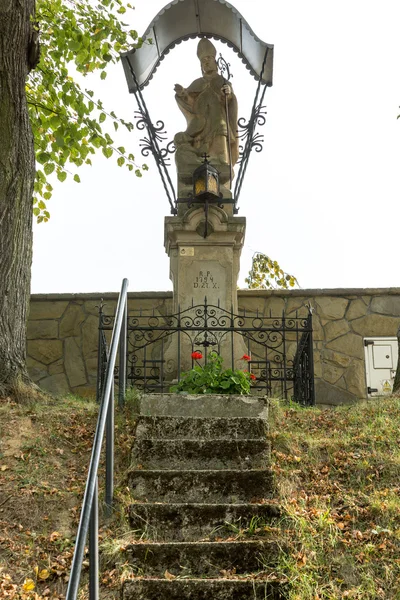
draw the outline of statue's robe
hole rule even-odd
[[[221,155],[215,156],[216,152],[214,145],[215,140],[221,136],[226,139],[226,151],[228,147],[228,129],[229,127],[232,167],[237,162],[239,154],[239,145],[237,135],[237,127],[238,109],[236,96],[232,92],[228,99],[228,123],[227,119],[225,94],[220,89],[228,82],[216,72],[211,77],[206,75],[196,80],[185,90],[186,94],[183,98],[176,95],[176,100],[187,121],[187,128],[186,132],[192,139],[192,145],[195,152],[199,155],[205,152],[210,155],[211,159],[216,158],[222,159]],[[228,162],[228,152],[224,159]],[[220,143],[216,147],[220,148]]]

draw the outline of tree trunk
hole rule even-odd
[[[18,390],[33,388],[28,376],[25,364],[26,354],[26,324],[29,306],[32,253],[32,201],[35,167],[33,137],[28,115],[25,93],[25,84],[29,69],[28,55],[33,31],[31,18],[34,14],[35,0],[0,0],[0,399],[9,396],[18,399]]]
[[[394,382],[393,387],[393,393],[398,394],[400,393],[400,325],[397,332],[398,346],[398,357],[397,368]]]

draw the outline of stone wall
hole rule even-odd
[[[366,396],[366,380],[363,337],[395,337],[400,323],[400,288],[380,289],[293,290],[289,291],[238,290],[239,309],[269,315],[281,315],[284,309],[288,317],[310,305],[313,309],[315,379],[317,403],[334,404],[350,402]],[[118,294],[68,294],[32,295],[28,328],[28,367],[33,380],[52,393],[73,393],[86,396],[95,394],[98,333],[98,308],[100,297],[104,298],[106,315],[114,313]],[[142,292],[128,294],[128,311],[152,308],[156,313],[164,315],[171,312],[172,304],[172,292]]]
[[[105,303],[104,314],[114,314],[118,295],[114,293],[102,294],[32,294],[27,334],[27,364],[30,375],[42,388],[56,394],[72,393],[84,396],[94,396],[96,391],[98,335],[98,307],[102,297]],[[151,293],[130,293],[128,297],[128,313],[137,308],[153,309],[161,315],[171,311],[172,303],[172,292]]]
[[[284,309],[287,316],[293,315],[296,311],[308,306],[313,307],[313,331],[316,401],[322,404],[335,404],[352,402],[358,399],[367,397],[364,346],[363,337],[395,337],[400,323],[400,287],[387,289],[347,289],[313,290],[270,291],[258,290],[239,290],[239,308],[253,311],[258,310],[267,316],[271,310],[272,314],[280,315]]]

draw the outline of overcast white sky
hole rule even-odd
[[[400,193],[400,109],[400,4],[399,0],[269,0],[231,0],[261,40],[274,45],[274,86],[266,91],[267,123],[260,131],[265,135],[264,152],[252,155],[240,201],[240,215],[247,217],[247,231],[239,284],[244,287],[244,279],[250,267],[252,254],[259,249],[279,261],[283,268],[296,276],[303,288],[336,287],[400,287],[399,249]],[[140,179],[99,155],[92,166],[78,170],[82,183],[56,181],[53,199],[49,203],[51,218],[48,224],[34,225],[33,293],[117,291],[124,276],[129,278],[131,291],[173,289],[169,277],[169,260],[163,248],[164,216],[169,214],[167,200],[152,158],[142,159],[139,148],[139,130],[118,138],[109,131],[116,142],[132,150],[140,164],[146,161],[151,169]],[[177,46],[165,59],[144,92],[153,120],[164,119],[170,138],[186,124],[174,100],[174,83],[186,86],[201,74],[194,40]],[[87,79],[87,86],[102,98],[107,108],[132,121],[136,100],[128,92],[122,67],[119,63],[105,81]],[[247,119],[256,83],[235,54],[225,44],[214,42],[230,63],[234,76],[232,82],[239,104],[239,114]],[[136,0],[132,23],[141,35],[167,0]],[[174,165],[170,168],[173,181],[177,178]]]

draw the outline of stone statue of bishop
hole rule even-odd
[[[210,163],[218,169],[224,197],[231,197],[230,189],[231,181],[231,170],[237,161],[239,154],[239,147],[237,135],[237,123],[238,113],[237,100],[231,85],[219,74],[216,59],[216,47],[206,38],[202,38],[198,44],[197,55],[201,64],[202,76],[185,88],[178,84],[175,85],[176,99],[178,105],[187,120],[187,131],[176,133],[174,140],[176,147],[176,162],[178,173],[178,197],[184,197],[190,190],[193,172],[202,163],[204,154],[208,154]]]

